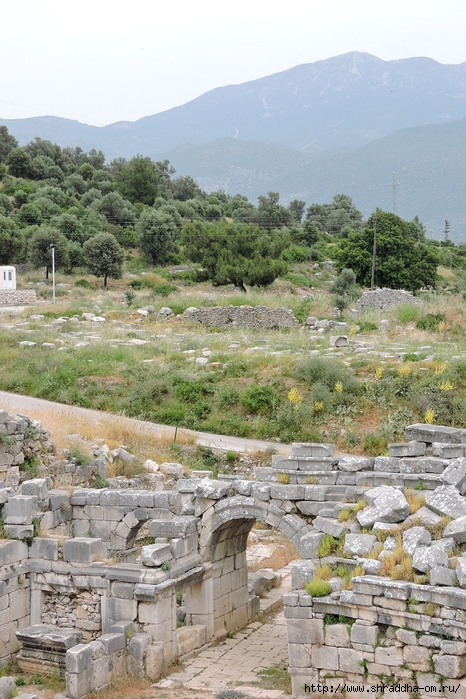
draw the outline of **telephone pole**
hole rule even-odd
[[[378,210],[376,207],[374,222],[374,228],[373,251],[372,263],[371,278],[371,283],[370,290],[374,290],[375,278],[376,252],[377,248],[377,224]]]
[[[444,225],[444,240],[447,241],[449,240],[450,230],[450,224],[449,220],[445,220]]]
[[[397,215],[397,188],[400,184],[400,182],[396,182],[395,173],[396,172],[392,172],[392,180],[391,184],[387,185],[392,189],[393,203],[393,213]]]

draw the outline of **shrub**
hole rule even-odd
[[[343,392],[354,394],[359,394],[361,386],[358,381],[346,370],[342,366],[340,362],[325,357],[312,357],[298,363],[296,367],[296,377],[311,386],[318,382],[322,384],[332,391],[337,383],[341,383],[343,387]]]
[[[133,279],[129,284],[130,287],[134,290],[140,290],[146,287],[145,283],[143,279]]]
[[[318,547],[317,552],[317,557],[321,558],[329,556],[330,554],[334,552],[337,546],[337,542],[332,535],[328,534],[324,534],[324,535]]]
[[[410,304],[404,304],[396,308],[396,316],[399,323],[405,323],[414,322],[418,316],[419,312],[419,308],[417,306]]]
[[[75,286],[87,289],[93,289],[93,287],[89,282],[89,281],[83,278],[82,279],[78,279],[75,283]]]
[[[434,314],[429,313],[423,317],[419,319],[416,323],[416,328],[425,331],[437,331],[439,324],[445,321],[446,317],[444,313],[440,313]]]
[[[321,597],[326,596],[331,593],[332,589],[330,584],[328,581],[317,578],[313,578],[306,586],[306,590],[309,595],[313,597]]]
[[[271,386],[265,385],[251,384],[243,393],[241,397],[241,402],[244,408],[252,413],[261,414],[266,414],[275,409],[279,401],[277,393]]]

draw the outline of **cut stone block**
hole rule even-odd
[[[454,570],[441,566],[436,566],[431,568],[429,572],[430,584],[433,585],[454,586],[457,581],[457,577]]]
[[[33,520],[36,516],[37,512],[37,497],[26,495],[17,495],[10,498],[4,506],[3,511],[3,519],[6,524],[17,524],[28,525],[33,524]]]
[[[141,547],[141,563],[148,567],[155,567],[160,566],[164,563],[173,560],[170,543],[159,543]]]
[[[349,343],[348,336],[344,335],[338,335],[334,336],[330,336],[329,339],[329,343],[330,347],[343,347],[348,346]]]
[[[371,534],[347,534],[345,539],[344,552],[357,556],[363,556],[373,550],[377,542],[376,536]]]
[[[63,549],[63,557],[65,561],[86,562],[94,562],[102,559],[102,539],[94,538],[76,537],[78,538],[69,539],[64,542]]]
[[[40,500],[44,500],[48,494],[47,483],[46,479],[41,478],[37,478],[28,480],[22,483],[20,490],[22,495],[36,496]]]
[[[404,521],[410,513],[410,506],[402,492],[393,487],[387,486],[381,486],[365,493],[366,501],[372,501],[373,506],[365,509],[357,513],[357,520],[362,527],[372,526],[377,522],[395,523]]]
[[[400,460],[400,473],[412,474],[421,473],[419,474],[429,473],[442,474],[447,464],[446,460],[434,457],[424,456],[420,457],[407,457]]]
[[[363,470],[366,471],[372,470],[374,465],[374,459],[370,457],[354,456],[346,456],[339,459],[338,464],[338,470],[346,472],[354,472]]]
[[[415,551],[413,557],[412,564],[415,569],[424,573],[429,571],[433,568],[438,566],[449,567],[449,560],[447,555],[441,547],[437,546],[418,546]]]
[[[447,485],[451,485],[458,489],[458,490],[463,496],[466,492],[466,457],[462,457],[456,459],[449,464],[442,474],[442,479]]]
[[[466,517],[466,498],[462,497],[456,488],[452,485],[438,486],[435,490],[426,494],[425,498],[427,506],[439,515],[446,515],[456,519],[462,517]]]
[[[426,526],[427,525],[437,525],[442,521],[442,517],[434,512],[426,506],[421,507],[406,520],[410,522],[415,522],[420,525]]]
[[[399,472],[400,468],[400,459],[390,456],[388,457],[384,456],[380,456],[375,458],[374,465],[374,471],[377,472],[394,473]]]
[[[437,457],[451,459],[462,457],[465,455],[464,446],[460,444],[444,443],[432,443],[432,454]]]
[[[405,432],[405,436],[407,440],[411,440],[420,441],[428,443],[466,443],[466,430],[452,427],[438,425],[424,424],[414,424],[406,427]]]
[[[423,527],[419,526],[416,526],[404,532],[402,536],[403,546],[404,549],[409,556],[413,556],[416,549],[419,545],[429,545],[431,542],[431,535],[429,531]]]
[[[335,444],[317,443],[292,443],[292,455],[298,457],[331,457],[335,449]]]
[[[294,590],[304,589],[306,585],[313,577],[315,572],[316,566],[314,562],[307,560],[303,561],[298,561],[293,563],[291,567],[291,585]],[[466,564],[466,558],[465,560],[465,566]]]
[[[301,537],[299,544],[299,551],[303,559],[312,559],[317,557],[317,551],[320,544],[324,535],[323,533],[319,532],[310,532]]]
[[[313,523],[315,529],[322,532],[329,534],[335,538],[339,538],[346,529],[338,520],[317,516]]]
[[[450,522],[445,528],[444,533],[444,537],[451,537],[458,543],[462,543],[466,542],[466,515],[465,517],[461,517]]]
[[[388,447],[389,455],[392,457],[405,457],[424,456],[426,451],[426,445],[424,442],[420,442],[414,440],[404,443],[389,444]]]

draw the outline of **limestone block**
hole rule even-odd
[[[311,665],[311,648],[309,645],[301,644],[288,644],[289,660],[290,666],[298,668],[309,668]]]
[[[10,676],[0,677],[0,699],[10,699],[14,689],[16,689],[15,678]]]
[[[387,647],[375,647],[375,663],[382,665],[389,666],[401,666],[403,663],[403,655],[401,649],[393,646]]]
[[[66,669],[67,673],[73,673],[78,674],[90,668],[92,664],[92,655],[91,650],[86,644],[79,644],[66,651]]]
[[[325,646],[318,646],[314,645],[311,650],[312,667],[320,669],[337,670],[339,669],[339,664],[338,649]]]
[[[132,636],[129,642],[128,646],[128,650],[131,655],[138,660],[142,661],[145,657],[147,649],[151,642],[151,637],[147,634],[140,633]]]
[[[362,665],[364,658],[363,653],[359,650],[349,649],[340,647],[338,652],[339,658],[339,667],[340,671],[357,675],[362,675],[364,672],[364,666]]]
[[[292,443],[292,452],[293,456],[298,457],[302,456],[305,457],[330,457],[335,450],[335,445],[327,443]]]
[[[32,538],[34,534],[34,525],[4,524],[4,531],[7,538],[12,539],[24,540]]]
[[[466,457],[461,457],[452,461],[442,473],[442,480],[448,485],[455,486],[460,493],[460,494],[464,495],[466,491]]]
[[[52,539],[35,537],[30,548],[30,558],[38,558],[53,561],[58,561],[58,539]]]
[[[325,644],[328,646],[335,646],[339,648],[350,648],[350,636],[349,632],[350,630],[348,625],[343,623],[338,624],[332,624],[325,626]]]
[[[432,657],[436,673],[447,678],[458,678],[463,677],[466,673],[466,656],[446,655],[442,655],[434,654]]]
[[[84,562],[94,562],[102,559],[102,540],[97,538],[76,537],[76,538],[65,540],[63,547],[63,557],[65,561]]]
[[[362,566],[364,570],[367,575],[378,575],[382,566],[382,562],[377,560],[361,557],[357,557],[358,564]]]
[[[420,647],[416,645],[406,645],[403,650],[403,655],[404,663],[412,670],[426,672],[430,669],[430,652],[428,648]]]
[[[6,540],[0,540],[0,566],[13,564],[28,558],[28,547],[24,542],[18,541],[11,541],[4,539]]]
[[[415,549],[420,545],[429,545],[431,542],[431,535],[429,531],[423,527],[419,526],[415,526],[410,529],[405,531],[402,536],[403,548],[409,556],[413,556]]]
[[[344,553],[348,553],[351,555],[363,556],[373,550],[377,542],[377,539],[375,535],[363,534],[347,534],[345,540]]]
[[[315,563],[309,560],[302,560],[293,563],[291,567],[291,585],[292,589],[303,589],[312,578],[314,575],[316,567]],[[465,563],[466,565],[466,558]]]
[[[445,551],[439,546],[431,545],[433,546],[418,546],[414,552],[412,564],[415,569],[422,572],[426,572],[437,566],[449,567],[449,560]]]
[[[324,534],[320,532],[310,532],[301,537],[298,548],[301,555],[302,559],[311,559],[316,558],[318,548],[323,538]]]
[[[174,538],[184,537],[197,532],[197,525],[201,519],[193,516],[183,516],[181,517],[175,517],[169,520],[159,519],[154,519],[150,524],[150,535],[155,537]]]
[[[352,643],[363,644],[368,646],[375,647],[377,642],[378,628],[376,625],[367,625],[356,622],[351,627],[350,639]]]
[[[412,457],[402,458],[400,461],[400,472],[408,474],[423,473],[429,473],[442,474],[444,471],[447,464],[446,460],[433,457],[423,456],[425,457]]]
[[[449,443],[432,443],[432,454],[437,457],[449,459],[453,459],[458,458],[464,456],[464,449],[463,445],[459,444]]]
[[[21,484],[20,491],[22,495],[36,496],[39,500],[45,500],[48,494],[47,481],[45,478],[36,478],[25,481]]]
[[[422,441],[428,443],[464,443],[466,440],[466,430],[445,426],[425,424],[414,424],[406,427],[405,432],[405,436],[407,440],[411,440]]]
[[[354,456],[346,456],[339,459],[338,464],[338,470],[342,471],[347,472],[365,471],[372,470],[374,465],[374,459],[370,457]]]
[[[417,646],[417,637],[415,632],[404,629],[398,629],[395,633],[396,638],[402,643],[408,645],[412,645]]]
[[[170,544],[166,543],[160,543],[149,545],[142,547],[140,556],[142,564],[149,567],[155,567],[160,566],[164,563],[173,560]]]
[[[424,456],[426,451],[426,446],[425,442],[421,442],[413,440],[405,443],[389,444],[388,447],[389,455],[392,457],[407,457]]]
[[[126,621],[132,621],[136,619],[137,613],[138,605],[136,600],[131,600],[112,597],[108,601],[109,617],[115,621],[125,620]]]
[[[320,645],[324,643],[324,628],[323,619],[313,619],[309,620],[305,619],[287,619],[287,634],[289,643],[295,643],[316,644]]]
[[[21,524],[28,525],[32,524],[37,512],[37,497],[26,495],[17,495],[10,498],[3,508],[3,518],[5,523],[10,524]]]
[[[333,336],[329,336],[329,343],[330,347],[343,347],[348,346],[349,342],[348,337],[347,335],[337,335]]]
[[[462,543],[466,542],[466,516],[458,518],[452,521],[445,527],[444,534],[445,537],[451,537],[458,543]]]
[[[466,643],[463,641],[454,641],[445,639],[440,641],[440,649],[443,654],[456,655],[466,655]]]
[[[400,459],[393,457],[380,456],[375,458],[374,465],[374,472],[387,472],[391,473],[395,472],[399,472],[400,468]]]
[[[98,641],[104,646],[106,654],[114,653],[121,650],[125,650],[126,644],[126,639],[124,634],[114,633],[108,633],[110,634],[105,634],[99,637]]]
[[[194,625],[182,627],[176,630],[177,654],[180,656],[190,652],[193,650],[202,646],[206,643],[206,629],[205,625]]]
[[[93,689],[92,684],[92,678],[93,674],[91,668],[79,674],[67,674],[66,679],[66,696],[70,699],[80,699],[86,696]]]
[[[357,520],[362,527],[372,526],[376,522],[381,522],[394,523],[404,521],[410,513],[410,507],[403,493],[395,488],[390,486],[381,486],[365,493],[366,501],[372,501],[373,506],[365,509],[357,513]]]
[[[316,530],[329,534],[335,538],[339,538],[347,529],[337,520],[318,516],[314,519],[313,525]]]
[[[460,557],[457,561],[455,572],[460,586],[464,588],[466,587],[466,558]]]
[[[301,500],[304,498],[305,486],[303,485],[282,485],[272,485],[270,489],[270,496],[272,499],[287,500]]]
[[[169,476],[175,479],[183,478],[184,473],[184,469],[181,464],[177,463],[164,462],[160,465],[159,469],[160,473],[165,474],[163,475]]]
[[[451,569],[441,566],[436,566],[431,568],[429,574],[430,580],[430,584],[433,585],[454,586],[456,584],[457,578],[455,571]]]
[[[408,518],[407,518],[409,522],[416,522],[416,523],[424,526],[429,525],[434,525],[438,524],[442,521],[442,517],[432,511],[432,510],[425,506],[422,506],[421,508]]]

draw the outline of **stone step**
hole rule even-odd
[[[330,457],[285,457],[274,455],[272,458],[272,466],[275,470],[280,471],[284,469],[289,470],[297,470],[310,472],[323,471],[330,471],[337,464],[337,460]]]
[[[335,444],[315,443],[292,443],[292,455],[298,457],[330,457],[335,450]]]

